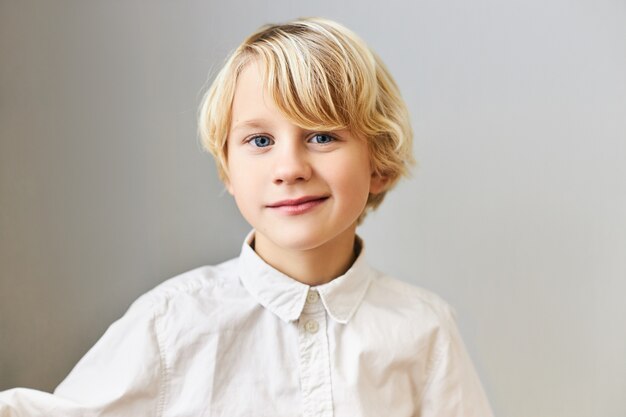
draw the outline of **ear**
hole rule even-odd
[[[229,171],[227,168],[223,168],[219,171],[219,175],[220,179],[224,185],[225,189],[227,190],[230,195],[234,196],[234,189],[231,182],[230,178]],[[227,163],[225,161],[223,167],[227,167]]]
[[[234,190],[229,180],[227,178],[225,181],[224,179],[224,184],[227,191],[233,196],[234,196]]]
[[[378,194],[385,191],[387,185],[389,181],[389,178],[372,172],[370,180],[370,194]]]

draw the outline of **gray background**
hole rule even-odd
[[[397,80],[410,107],[416,135],[415,152],[420,164],[412,179],[401,184],[361,229],[373,265],[406,280],[438,292],[457,309],[461,330],[497,415],[513,417],[625,416],[626,407],[626,9],[624,0],[416,1],[285,1],[17,1],[1,0],[0,15],[0,390],[21,385],[50,391],[135,297],[167,278],[200,265],[216,263],[236,255],[248,228],[216,177],[212,159],[201,151],[196,138],[195,115],[207,74],[216,70],[230,50],[261,24],[314,14],[336,19],[356,31],[382,56]]]

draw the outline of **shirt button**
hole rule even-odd
[[[306,299],[307,303],[312,304],[316,303],[318,301],[319,297],[318,293],[315,291],[310,291],[307,296]]]
[[[307,331],[312,334],[316,333],[319,329],[319,325],[317,321],[313,320],[308,320],[310,321],[306,322],[305,327],[306,331]]]

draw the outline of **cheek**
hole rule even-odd
[[[236,202],[244,202],[248,200],[255,195],[252,191],[256,189],[258,186],[255,182],[255,178],[254,174],[249,176],[231,176],[231,180],[228,186],[229,191],[235,198]]]
[[[234,199],[239,212],[249,224],[254,224],[258,213],[259,201],[255,199],[255,195],[252,191],[255,189],[246,181],[241,182],[236,178],[234,178],[229,189]]]
[[[255,176],[250,174],[255,172],[250,169],[249,162],[236,152],[231,152],[228,162],[229,180],[227,186],[229,191],[233,196],[237,196],[239,194],[245,194],[245,190],[251,187],[250,183],[254,180]]]
[[[262,203],[262,190],[265,188],[262,183],[263,179],[263,175],[256,166],[249,161],[241,158],[235,157],[231,159],[229,164],[230,180],[227,186],[228,191],[234,198],[237,206],[244,217],[248,220],[255,212]]]
[[[352,205],[364,205],[367,200],[369,193],[370,176],[369,165],[360,163],[362,161],[344,160],[330,166],[326,169],[327,178],[333,178],[328,181],[333,183],[335,190],[339,194]]]

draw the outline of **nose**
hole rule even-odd
[[[283,147],[277,153],[277,158],[274,169],[274,184],[278,185],[283,184],[294,184],[300,182],[305,182],[309,180],[312,174],[312,170],[306,150],[297,143],[285,143]]]

